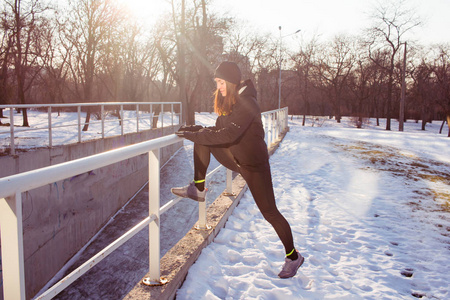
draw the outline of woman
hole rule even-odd
[[[246,181],[256,203],[265,219],[272,225],[283,244],[286,252],[285,262],[281,271],[278,276],[282,278],[288,278],[294,276],[304,260],[300,253],[295,249],[290,225],[279,211],[276,206],[271,176],[267,146],[264,140],[264,131],[261,119],[261,112],[256,100],[256,90],[250,80],[241,83],[241,71],[234,62],[222,62],[217,68],[214,75],[217,86],[215,97],[214,109],[218,116],[215,127],[204,128],[198,125],[188,126],[182,126],[176,134],[194,142],[194,181],[188,186],[171,189],[172,193],[180,197],[184,197],[203,202],[206,194],[205,183],[206,172],[210,161],[210,154],[213,154],[218,161],[227,168],[240,173]]]

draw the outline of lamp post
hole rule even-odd
[[[281,107],[281,81],[282,63],[282,39],[285,37],[290,36],[296,34],[302,30],[300,29],[299,29],[293,33],[283,36],[281,35],[281,31],[282,27],[280,25],[279,27],[280,36],[279,41],[279,60],[280,58],[279,65],[279,76],[278,83],[279,87],[278,96],[278,109],[282,108]]]
[[[399,131],[403,131],[404,129],[405,108],[405,103],[406,83],[406,67],[407,47],[407,42],[404,42],[404,54],[402,76],[401,97],[400,105],[399,118]]]

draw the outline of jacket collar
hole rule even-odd
[[[247,80],[245,80],[241,85],[241,87],[238,92],[240,96],[251,96],[256,98],[257,94],[257,92],[254,86],[252,81],[249,79]]]

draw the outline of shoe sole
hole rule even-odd
[[[171,193],[175,195],[176,196],[184,198],[188,198],[195,201],[200,202],[205,202],[205,198],[191,197],[188,195],[185,196],[185,195],[178,194],[171,189]]]

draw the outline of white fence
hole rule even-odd
[[[274,143],[279,136],[288,126],[288,107],[279,109],[265,112],[261,114],[264,126],[265,132],[265,141],[269,147]]]
[[[143,129],[143,117],[141,112],[145,111],[148,112],[147,117],[149,125],[147,129],[153,128],[153,119],[159,117],[155,114],[154,107],[158,105],[161,107],[160,112],[160,116],[166,113],[170,113],[170,122],[167,123],[167,126],[172,126],[181,123],[181,118],[182,106],[181,102],[100,102],[98,103],[92,103],[56,104],[17,105],[0,105],[0,109],[9,109],[10,145],[10,151],[11,155],[15,155],[15,137],[19,133],[42,130],[48,130],[48,146],[53,147],[53,130],[58,128],[77,127],[78,136],[77,140],[78,144],[82,142],[82,127],[86,124],[82,117],[82,108],[95,107],[99,108],[100,115],[99,120],[90,120],[89,125],[101,124],[101,138],[105,138],[105,123],[120,121],[121,135],[124,135],[124,126],[125,122],[133,120],[136,124],[136,133]],[[47,110],[48,120],[48,126],[28,128],[25,127],[15,128],[16,119],[20,117],[14,115],[14,109],[43,109]],[[59,125],[53,122],[52,115],[59,109],[67,109],[69,108],[76,108],[77,114],[77,119],[75,123]],[[108,108],[113,109],[118,109],[119,114],[118,119],[110,120],[106,119],[106,112]],[[124,106],[133,106],[135,109],[135,115],[131,118],[125,118]],[[165,127],[164,118],[161,118],[160,127]]]
[[[160,270],[160,215],[176,204],[180,199],[175,199],[160,207],[160,148],[179,142],[181,139],[174,134],[167,136],[102,153],[56,165],[14,175],[0,179],[0,219],[2,259],[3,291],[5,300],[11,300],[26,299],[25,292],[22,211],[22,193],[27,191],[118,162],[143,154],[148,153],[149,166],[148,185],[149,216],[71,273],[40,295],[36,299],[51,299],[107,256],[147,226],[149,227],[149,277],[145,281],[161,285]],[[287,129],[287,108],[261,114],[268,139],[266,141],[269,147],[282,131]],[[199,202],[199,218],[198,225],[199,229],[208,229],[206,222],[206,202]],[[227,193],[231,193],[231,171],[227,175]],[[220,167],[209,173],[208,177],[217,171]]]

